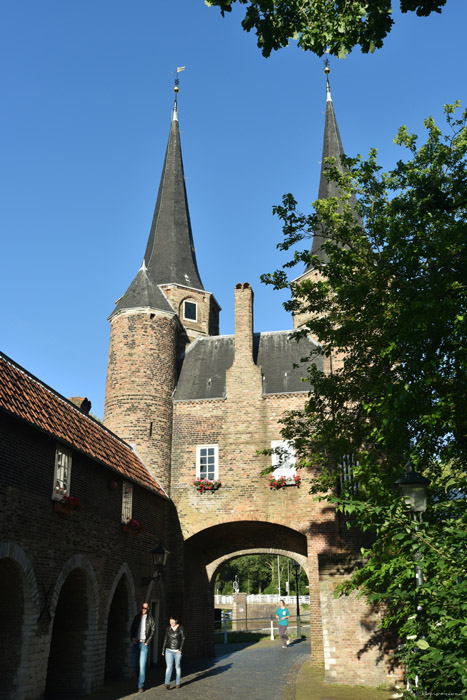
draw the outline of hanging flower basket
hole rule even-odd
[[[197,491],[201,493],[208,492],[213,492],[217,490],[221,486],[221,482],[217,480],[201,479],[196,479],[193,483]]]
[[[54,510],[57,512],[61,512],[69,515],[73,515],[77,511],[81,510],[82,505],[78,498],[64,495],[61,501],[54,501]]]
[[[295,486],[300,487],[301,479],[300,475],[297,474],[292,477],[288,478],[284,476],[276,477],[272,475],[269,478],[268,482],[270,490],[278,490],[287,486]]]
[[[131,534],[144,534],[146,528],[143,523],[135,519],[131,519],[125,523],[124,523],[123,527],[123,531]]]

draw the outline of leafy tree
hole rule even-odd
[[[311,357],[305,359],[311,389],[304,410],[289,413],[284,422],[283,437],[294,442],[304,464],[313,467],[316,475],[312,488],[317,498],[329,498],[346,517],[349,525],[370,533],[373,543],[362,551],[363,560],[341,592],[358,591],[383,610],[382,629],[395,630],[401,643],[395,655],[405,663],[412,687],[417,676],[424,692],[467,695],[467,598],[467,294],[467,111],[458,117],[457,104],[445,106],[448,130],[445,136],[431,117],[425,121],[426,142],[418,147],[417,137],[400,128],[395,142],[408,150],[392,171],[383,174],[373,149],[367,158],[344,158],[341,164],[328,162],[327,177],[339,185],[340,197],[316,201],[312,215],[300,214],[292,194],[273,210],[283,222],[284,240],[278,247],[286,251],[318,229],[323,233],[324,260],[305,252],[297,252],[284,268],[262,279],[278,288],[290,288],[294,295],[284,306],[295,314],[307,313],[310,320],[294,334],[297,341],[308,332],[320,340],[319,352],[334,360],[331,373],[318,370]],[[392,485],[405,469],[407,460],[431,482],[428,507],[422,522],[415,521]],[[303,261],[317,272],[289,282],[287,271]],[[425,581],[419,588],[414,585],[414,563],[422,567]],[[341,465],[350,461],[353,467],[344,474]],[[352,204],[351,192],[357,193],[357,204]]]
[[[291,38],[297,39],[299,48],[311,51],[321,57],[328,48],[330,53],[342,58],[356,46],[360,46],[363,53],[373,52],[377,48],[381,48],[384,40],[394,24],[390,0],[292,0],[205,0],[205,4],[219,7],[223,16],[232,10],[232,5],[236,2],[243,5],[248,5],[242,26],[246,31],[255,30],[258,39],[257,43],[264,56],[268,57],[272,51],[288,45]],[[419,16],[427,16],[434,12],[440,13],[442,7],[446,4],[446,0],[400,0],[400,8],[403,13],[410,11],[415,12]]]
[[[277,555],[260,554],[262,555],[248,555],[226,562],[220,569],[217,576],[217,581],[220,593],[230,595],[233,591],[232,584],[237,574],[240,584],[240,591],[249,594],[273,593],[278,595]],[[285,594],[285,582],[287,578],[287,557],[280,557],[281,585],[281,594]],[[307,579],[305,572],[300,568],[299,577],[299,595],[305,595],[309,592],[306,587]],[[295,593],[295,576],[291,567],[290,572],[290,591]]]

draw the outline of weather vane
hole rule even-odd
[[[185,66],[181,67],[177,67],[176,74],[174,90],[175,94],[175,100],[177,97],[177,95],[179,91],[179,79],[178,74],[183,71],[185,70]]]
[[[330,63],[329,58],[327,55],[324,60],[324,73],[325,73],[327,77],[331,71],[330,67]],[[325,52],[327,54],[329,54],[330,51],[328,47]]]

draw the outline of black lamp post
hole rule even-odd
[[[161,576],[163,570],[166,564],[169,553],[170,554],[168,550],[166,550],[161,542],[157,547],[151,550],[151,554],[153,563],[155,569],[155,573],[153,577],[145,577],[141,579],[141,586],[149,585],[153,581],[157,581]]]
[[[407,472],[395,481],[395,486],[397,486],[404,500],[406,505],[413,514],[414,520],[421,522],[423,512],[425,512],[427,504],[427,493],[430,480],[413,470],[412,464],[407,464]],[[424,579],[422,570],[417,562],[415,565],[415,581],[417,587],[422,586]],[[419,557],[416,556],[416,562]],[[419,518],[416,517],[419,513]]]
[[[430,481],[414,470],[412,464],[408,463],[406,473],[396,480],[394,485],[398,488],[400,493],[404,500],[406,505],[412,514],[415,522],[422,522],[422,514],[425,512],[427,504],[427,494]],[[414,557],[415,561],[415,583],[416,589],[423,584],[424,580],[422,567],[418,563],[420,559],[420,553],[416,552]],[[422,609],[419,605],[417,608],[417,619],[421,625]],[[416,676],[415,682],[417,696],[419,693],[419,677]],[[418,529],[417,523],[414,529]]]
[[[293,560],[292,564],[295,573],[296,591],[296,597],[297,619],[297,637],[301,639],[301,623],[300,616],[299,595],[298,576],[300,568],[300,564],[297,561]]]

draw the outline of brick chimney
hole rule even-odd
[[[238,364],[244,366],[254,364],[253,357],[253,291],[248,283],[238,283],[235,288],[235,353],[234,364]]]
[[[235,351],[233,365],[227,370],[226,379],[226,389],[228,398],[242,401],[253,395],[262,396],[262,369],[255,364],[253,356],[253,291],[248,283],[238,283],[235,288]]]

